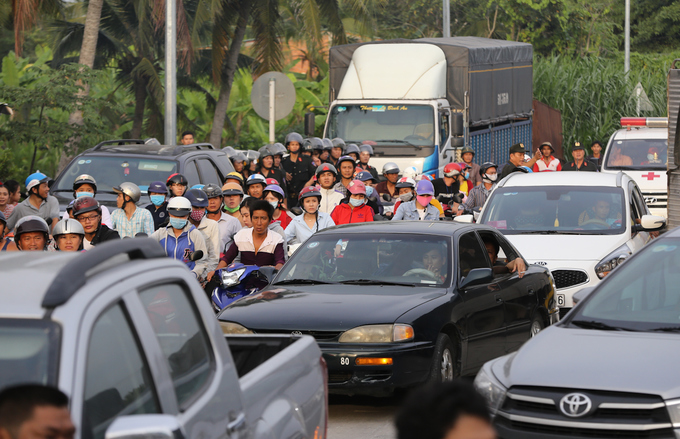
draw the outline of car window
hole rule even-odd
[[[159,403],[152,382],[150,372],[130,323],[121,305],[117,304],[106,311],[99,317],[93,327],[88,346],[86,364],[82,430],[82,438],[87,439],[103,439],[107,428],[118,415],[160,413]]]
[[[213,360],[211,354],[210,345],[196,311],[187,297],[188,292],[178,284],[166,284],[152,287],[141,292],[140,297],[144,305],[164,355],[168,363],[180,409],[185,409],[200,392],[207,383],[211,373]]]
[[[183,175],[187,178],[188,182],[188,186],[189,188],[197,184],[201,183],[195,161],[191,160],[186,163],[184,168]]]
[[[201,183],[206,184],[212,183],[221,186],[221,180],[215,167],[211,161],[207,159],[200,159],[196,161],[202,178]]]
[[[666,170],[667,156],[667,139],[663,138],[661,139],[622,139],[614,140],[608,148],[606,168],[610,169],[627,170]]]
[[[483,249],[478,238],[474,232],[464,233],[459,239],[458,251],[460,270],[460,278],[467,276],[470,270],[480,268],[490,268],[490,267],[487,257],[487,252],[485,248]]]
[[[633,191],[633,196],[634,202],[640,215],[640,216],[648,214],[648,209],[645,203],[644,198],[640,192],[639,188],[636,186],[634,186]]]
[[[481,231],[479,234],[485,246],[490,261],[496,275],[501,275],[508,274],[509,271],[500,269],[505,267],[507,263],[517,258],[518,256],[514,249],[509,244],[501,235],[487,231]]]

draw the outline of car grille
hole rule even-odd
[[[667,192],[643,192],[643,195],[645,202],[649,208],[667,208]]]
[[[341,331],[320,331],[298,330],[281,330],[259,329],[252,329],[257,334],[274,334],[297,335],[309,335],[315,338],[319,342],[328,342],[337,341],[342,333]]]
[[[525,434],[544,434],[558,437],[587,438],[675,438],[670,418],[663,400],[658,396],[599,391],[543,388],[527,388],[512,388],[508,393],[494,421],[503,437],[521,437]],[[577,393],[587,396],[591,402],[591,409],[578,417],[570,417],[563,413],[561,406],[562,398],[571,393]]]
[[[350,372],[330,372],[329,375],[329,384],[335,384],[344,383],[352,379],[354,373]]]
[[[584,271],[578,270],[555,270],[551,272],[555,281],[556,288],[561,289],[571,287],[576,285],[583,284],[588,282],[588,275]]]

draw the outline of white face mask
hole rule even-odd
[[[484,179],[489,181],[491,182],[495,182],[497,179],[498,175],[496,174],[485,174],[484,177]]]

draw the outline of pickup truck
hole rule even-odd
[[[226,339],[206,297],[193,275],[181,262],[167,258],[159,245],[146,237],[105,243],[85,253],[12,252],[0,257],[0,388],[20,383],[34,382],[57,386],[70,396],[71,416],[77,428],[77,439],[119,439],[145,436],[160,439],[282,438],[322,438],[326,436],[327,412],[327,370],[320,350],[312,337],[232,335]]]

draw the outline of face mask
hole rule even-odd
[[[418,202],[421,206],[427,206],[430,202],[432,200],[433,196],[429,195],[425,196],[417,196],[416,198]]]
[[[178,229],[182,229],[186,226],[187,222],[187,219],[183,218],[176,218],[170,217],[170,224],[173,228]]]
[[[371,197],[372,196],[374,192],[374,188],[370,186],[366,186],[367,197]]]
[[[156,206],[160,206],[165,200],[165,196],[163,195],[151,195],[150,198],[151,202]]]
[[[94,193],[88,192],[77,192],[76,194],[76,198],[87,197],[94,197]]]
[[[197,222],[201,221],[201,220],[205,214],[205,212],[201,210],[192,210],[190,216],[193,221]]]
[[[647,155],[648,161],[652,161],[656,160],[655,154],[649,154]]]
[[[277,209],[279,205],[279,202],[277,201],[269,201],[268,203],[275,209]]]
[[[358,207],[364,204],[365,202],[365,200],[364,199],[360,199],[350,198],[349,201],[350,204],[355,207]]]
[[[485,174],[484,179],[489,181],[491,182],[495,182],[497,179],[498,175],[496,174]]]
[[[411,192],[403,194],[401,194],[399,195],[399,199],[403,202],[408,202],[412,200],[413,198],[413,193]]]
[[[229,208],[229,207],[225,205],[224,208],[224,210],[232,214],[240,210],[240,206],[237,206],[233,208]]]
[[[464,177],[465,177],[466,180],[469,179],[470,173],[468,172],[466,172]]]

